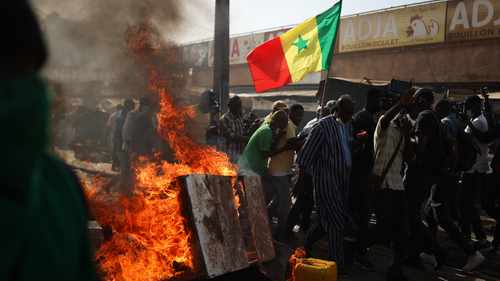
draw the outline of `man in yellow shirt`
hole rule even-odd
[[[281,148],[287,148],[282,152],[270,157],[268,167],[268,174],[265,178],[265,190],[270,216],[276,216],[278,220],[278,226],[275,236],[279,239],[286,239],[286,220],[291,204],[290,196],[291,182],[291,171],[294,161],[296,141],[296,131],[302,120],[304,114],[304,110],[302,106],[298,104],[294,104],[289,111],[289,119],[286,134],[278,140],[274,147]],[[283,110],[284,102],[278,101],[274,104],[273,109]],[[268,118],[266,117],[265,124]]]

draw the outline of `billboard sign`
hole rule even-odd
[[[462,0],[458,1],[452,1],[448,2],[447,23],[447,41],[459,41],[480,39],[500,37],[500,1],[494,0]]]
[[[445,36],[446,6],[445,2],[407,7],[398,9],[369,14],[348,17],[341,20],[339,43],[339,52],[348,52],[377,49],[444,42]]]

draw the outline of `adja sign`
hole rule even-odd
[[[339,52],[347,52],[407,46],[423,44],[440,43],[444,42],[445,34],[445,23],[446,3],[432,3],[434,4],[421,5],[374,13],[347,17],[342,19],[339,34]]]
[[[452,1],[448,2],[447,19],[447,41],[459,41],[491,38],[500,37],[500,1],[494,0],[463,0],[459,1]]]

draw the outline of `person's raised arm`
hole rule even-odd
[[[412,99],[411,95],[408,93],[401,95],[401,97],[399,101],[395,104],[387,111],[385,113],[381,118],[380,123],[381,121],[381,129],[385,130],[389,127],[390,123],[401,110],[402,108],[407,106],[411,103]]]

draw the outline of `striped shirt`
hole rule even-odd
[[[401,115],[398,115],[391,121],[389,126],[385,130],[382,128],[380,118],[377,124],[374,135],[374,139],[375,161],[373,171],[375,175],[381,176],[387,165],[393,155],[402,136],[401,130],[394,121]],[[403,179],[401,174],[402,168],[404,148],[402,144],[382,184],[382,188],[385,188],[393,190],[404,190]]]
[[[344,148],[350,145],[344,142],[348,141],[348,136],[343,135],[345,126],[336,121],[334,116],[330,116],[322,119],[314,126],[309,135],[303,148],[299,154],[297,161],[300,166],[312,171],[313,181],[320,218],[322,225],[326,228],[333,227],[337,229],[343,229],[348,219],[347,206],[348,191],[350,174],[351,167],[349,161],[351,158],[349,150]]]
[[[234,115],[230,112],[226,112],[220,119],[222,134],[225,139],[224,145],[220,149],[227,153],[229,155],[232,162],[236,163],[243,150],[245,147],[245,143],[234,139],[237,137],[241,137],[245,135],[245,129],[243,117]]]

